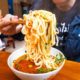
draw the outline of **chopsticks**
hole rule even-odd
[[[22,18],[18,18],[20,19],[16,22],[11,20],[13,19],[10,20],[10,24],[25,24],[26,20],[25,22]],[[0,20],[2,17],[2,10],[0,10]]]
[[[20,18],[18,21],[19,22],[15,22],[11,20],[10,23],[11,24],[25,24],[26,22],[26,21]]]
[[[11,19],[10,24],[25,24],[25,21],[21,18],[19,18],[18,22],[12,21]],[[2,11],[0,9],[0,20],[2,17]]]
[[[9,25],[16,25],[20,24],[24,25],[26,22],[26,21],[20,18],[16,23],[16,21],[12,21],[12,20],[7,24],[2,25],[4,26],[0,25],[0,32],[2,28],[6,25],[6,26]]]
[[[0,32],[2,28],[6,25],[6,26],[9,25],[15,25],[22,24],[22,25],[26,23],[26,21],[21,18],[20,17],[18,21],[14,21],[11,19],[9,23],[5,24],[6,23],[2,24],[4,25],[0,24]],[[2,11],[0,9],[0,19],[2,19]],[[0,33],[1,35],[1,31]]]

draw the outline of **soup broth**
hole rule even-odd
[[[33,73],[33,74],[37,74],[37,73],[46,73],[46,72],[49,72],[55,70],[55,69],[47,69],[45,65],[43,65],[41,68],[38,68],[38,66],[35,65],[34,62],[31,61],[30,60],[26,60],[26,58],[28,56],[24,55],[20,57],[17,60],[14,60],[14,62],[13,62],[14,64],[13,65],[16,70],[21,71],[26,73]],[[52,58],[55,58],[55,62],[57,67],[58,66],[59,67],[63,61],[64,59],[62,57],[59,57],[59,54],[58,57],[57,56]],[[61,56],[61,55],[60,56]],[[52,57],[52,56],[51,56]],[[60,58],[60,59],[59,59]]]

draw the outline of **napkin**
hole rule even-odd
[[[0,50],[4,49],[6,47],[4,42],[0,39]]]

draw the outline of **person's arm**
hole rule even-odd
[[[12,24],[11,23],[12,20],[14,23],[18,22],[18,16],[14,16],[10,14],[7,14],[5,17],[1,18],[0,19],[0,32],[5,35],[12,35],[16,34],[20,32],[22,28],[22,25]]]

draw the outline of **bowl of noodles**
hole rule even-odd
[[[25,24],[23,26],[22,33],[23,33],[25,37],[24,39],[26,44],[25,47],[22,48],[13,52],[9,57],[7,62],[8,62],[9,69],[10,68],[13,72],[16,76],[17,76],[22,80],[46,80],[51,76],[55,76],[61,69],[64,65],[65,61],[65,58],[62,52],[59,50],[55,48],[51,48],[53,47],[51,46],[58,45],[58,39],[57,34],[59,33],[57,28],[56,25],[56,19],[55,14],[52,13],[48,11],[42,10],[34,10],[36,11],[31,11],[30,13],[23,16],[24,18]]]

